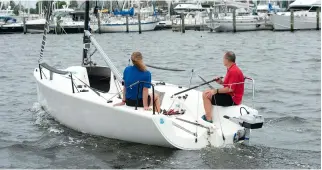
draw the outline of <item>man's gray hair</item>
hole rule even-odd
[[[236,59],[236,57],[235,53],[231,51],[227,51],[225,54],[226,59],[228,59],[230,61],[235,63]]]

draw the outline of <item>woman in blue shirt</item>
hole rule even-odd
[[[137,96],[138,94],[138,107],[144,107],[145,110],[150,110],[150,106],[152,105],[152,94],[148,94],[148,89],[151,88],[151,74],[147,69],[144,63],[143,62],[143,58],[141,53],[139,52],[133,52],[131,56],[131,61],[132,59],[133,66],[130,66],[126,67],[123,73],[124,86],[123,89],[123,98],[122,103],[116,104],[118,105],[122,105],[126,104],[128,106],[135,106],[137,101]],[[160,112],[160,104],[159,97],[157,94],[154,95],[155,101],[156,112]],[[139,94],[136,93],[138,93],[138,84],[134,85],[135,86],[129,87],[129,86],[139,81],[144,81],[149,83],[141,83],[140,86]]]

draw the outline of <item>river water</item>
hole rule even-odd
[[[196,75],[201,75],[206,79],[225,74],[226,70],[222,63],[222,56],[226,50],[234,51],[237,56],[237,63],[244,73],[256,80],[256,91],[255,106],[265,118],[265,123],[262,129],[253,131],[251,138],[252,146],[238,146],[226,148],[206,148],[199,151],[184,151],[132,143],[84,134],[70,129],[58,123],[47,113],[43,111],[37,102],[36,85],[32,75],[33,70],[37,65],[42,37],[42,34],[20,34],[0,35],[0,79],[1,92],[0,97],[0,168],[293,168],[321,168],[321,33],[317,31],[279,32],[264,31],[235,33],[215,33],[188,31],[184,34],[166,31],[123,34],[123,33],[94,35],[105,51],[115,63],[119,70],[123,70],[128,63],[129,56],[134,51],[142,51],[145,62],[157,66],[188,70],[183,72],[173,72],[151,69],[153,79],[165,81],[170,83],[188,86],[192,68],[195,72],[191,83],[195,85],[202,82]],[[82,34],[70,34],[68,35],[48,35],[45,53],[43,60],[56,67],[63,68],[81,63],[82,49]],[[245,103],[250,104],[251,89],[247,88],[245,98]],[[95,54],[92,59],[99,63],[103,63],[99,55]]]

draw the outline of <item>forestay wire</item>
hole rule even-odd
[[[46,43],[46,39],[48,38],[46,38],[48,31],[49,33],[49,23],[50,17],[52,13],[52,9],[53,1],[50,1],[48,4],[47,8],[46,6],[46,22],[44,27],[44,31],[42,43],[41,47],[40,54],[38,61],[38,63],[41,63],[43,56]]]

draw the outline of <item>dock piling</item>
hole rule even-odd
[[[213,9],[210,10],[209,20],[211,25],[213,25],[213,17],[212,19],[213,15]],[[213,30],[214,29],[210,28],[210,32],[213,32]]]
[[[23,33],[26,34],[27,32],[26,22],[26,18],[24,16],[23,19]]]
[[[141,16],[139,12],[138,17],[138,22],[139,30],[139,34],[141,34],[142,33],[141,28]]]
[[[101,23],[100,19],[101,15],[100,17],[101,13],[98,12],[97,14],[98,24],[98,31],[100,35],[101,33]]]
[[[236,32],[236,11],[237,10],[233,9],[233,32]]]
[[[126,15],[126,32],[129,33],[129,26],[128,23],[129,25],[128,21],[129,23],[128,16],[129,15]]]
[[[295,10],[291,9],[291,13],[290,18],[291,16],[290,21],[290,27],[292,33],[294,30],[294,11]]]
[[[318,31],[320,28],[319,29],[320,25],[319,27],[320,24],[320,19],[319,14],[320,16],[320,9],[318,8],[316,12],[317,23],[316,28]]]
[[[181,19],[182,23],[181,21],[181,27],[182,33],[185,33],[185,26],[184,19],[184,15],[185,14],[181,13]]]

